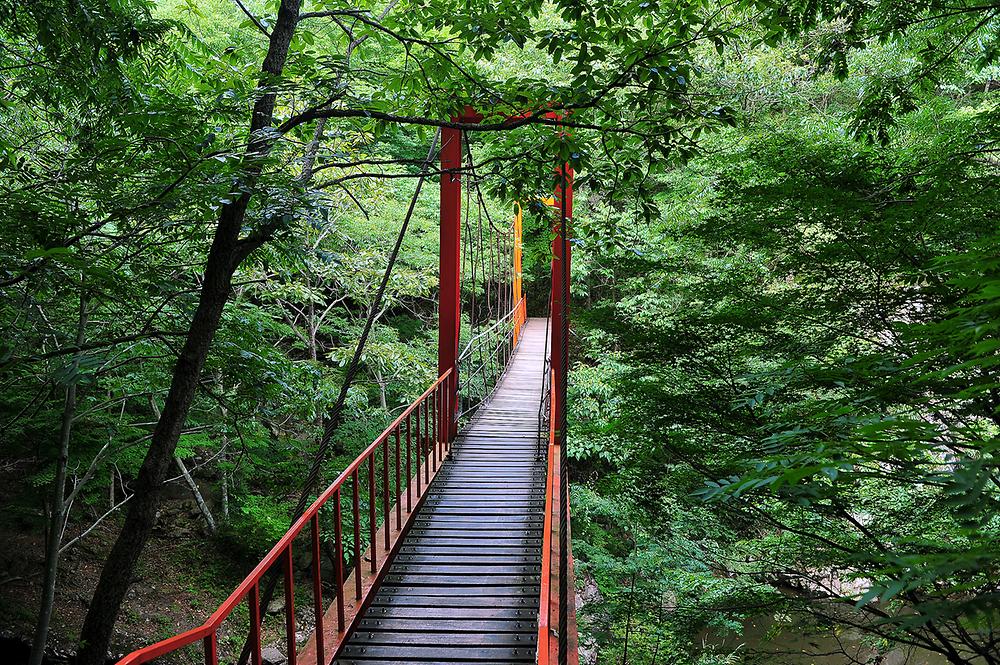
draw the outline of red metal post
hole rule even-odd
[[[375,453],[373,452],[369,459],[368,481],[369,489],[368,493],[369,513],[369,531],[371,555],[370,565],[370,569],[372,573],[376,572],[377,556],[377,550],[378,546],[376,537],[377,525],[376,500],[377,502],[376,492],[375,471],[376,473]]]
[[[461,174],[457,171],[462,165],[462,131],[445,127],[441,133],[440,222],[440,267],[438,376],[449,370],[452,372],[447,381],[447,392],[451,397],[457,394],[458,382],[457,361],[459,350],[460,314],[461,228]],[[448,435],[449,441],[457,432],[456,413],[440,413],[441,419],[448,424]]]
[[[400,429],[401,425],[397,425],[395,432],[395,479],[396,511],[396,529],[401,529],[402,498],[401,473],[401,438]]]
[[[563,307],[563,275],[569,275],[571,255],[571,244],[567,239],[565,243],[561,232],[561,219],[565,205],[567,228],[572,217],[573,187],[573,171],[569,164],[557,168],[557,184],[555,190],[555,207],[557,214],[552,245],[550,308],[551,318],[550,334],[551,338],[551,364],[554,384],[552,414],[561,414],[564,407],[561,396],[565,392],[559,389],[566,381],[568,368],[563,367],[562,348],[564,324],[564,318],[569,318],[569,302],[565,303],[565,311]],[[570,291],[567,284],[566,292]]]
[[[203,641],[204,645],[205,665],[218,665],[217,633],[214,630],[209,636],[205,637]]]
[[[343,546],[341,494],[339,488],[334,495],[335,525],[335,580],[338,626],[338,631],[344,630],[345,625],[344,588],[344,557]],[[317,621],[317,646],[318,662],[324,663],[323,655],[322,630],[322,621]]]
[[[413,494],[410,490],[409,483],[412,476],[411,464],[412,450],[412,430],[411,417],[408,413],[406,417],[406,454],[405,463],[406,469],[405,474],[408,484],[406,494],[407,508],[407,512],[412,512],[412,498]],[[419,483],[419,476],[418,478],[418,485]]]
[[[389,472],[390,456],[390,446],[389,437],[386,435],[383,448],[383,491],[382,491],[384,538],[384,550],[388,556],[390,546],[391,517],[390,494],[390,476]]]
[[[360,476],[356,467],[351,476],[352,484],[352,504],[354,541],[353,545],[354,563],[354,571],[356,594],[356,600],[360,600],[362,596],[361,569],[360,524],[360,513],[359,486]]]
[[[315,631],[317,653],[321,663],[324,656],[324,643],[323,620],[324,607],[322,595],[321,562],[322,563],[320,542],[321,538],[319,522],[319,513],[317,512],[311,518],[312,564],[313,568],[312,575],[314,603]],[[339,491],[337,497],[337,540],[339,545],[340,538]],[[342,594],[338,583],[337,592],[338,596]]]
[[[285,553],[284,562],[284,580],[285,604],[287,661],[288,665],[296,665],[296,650],[297,646],[294,598],[294,571],[292,549],[293,544],[289,543]]]
[[[436,428],[438,417],[439,406],[436,399],[436,392],[432,392],[428,397],[430,405],[430,427],[429,444],[432,446],[435,466],[437,469],[438,461],[438,438],[436,432]]]
[[[424,430],[420,440],[424,442],[424,449],[427,454],[426,476],[424,480],[429,483],[431,480],[431,468],[434,464],[434,457],[431,453],[431,443],[427,436],[430,430],[428,426],[430,411],[426,401],[424,401]]]
[[[249,637],[251,650],[251,659],[252,665],[262,665],[261,624],[261,620],[259,594],[259,587],[257,582],[254,582],[247,597],[249,607],[250,621],[250,633]]]
[[[416,495],[418,498],[421,494],[422,481],[421,466],[422,446],[420,436],[421,432],[420,419],[420,410],[419,405],[414,411],[415,430],[413,439],[416,467]]]

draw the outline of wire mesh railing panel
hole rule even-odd
[[[459,418],[467,417],[476,411],[492,393],[499,383],[506,370],[515,347],[515,330],[519,324],[517,317],[518,309],[515,307],[485,328],[474,329],[465,343],[458,362],[459,372]]]
[[[459,418],[470,416],[493,392],[505,372],[517,342],[517,334],[524,321],[524,300],[520,290],[518,254],[520,250],[520,217],[515,214],[508,223],[499,224],[494,220],[481,187],[481,179],[475,168],[471,148],[466,144],[465,176],[463,181],[465,202],[462,229],[462,327],[458,360]]]

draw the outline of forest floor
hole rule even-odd
[[[116,657],[201,624],[238,584],[255,562],[237,560],[206,533],[193,500],[166,500],[155,531],[141,559],[138,574],[128,592],[116,627],[111,654]],[[27,529],[28,521],[21,519],[0,524],[0,613],[0,641],[5,645],[3,662],[16,664],[26,658],[39,605],[44,544],[42,531]],[[58,583],[49,639],[48,662],[71,662],[89,601],[101,573],[102,566],[120,530],[121,514],[105,521],[65,552],[60,561]],[[224,625],[220,635],[220,653],[240,649],[242,636]],[[245,624],[249,617],[244,603],[237,609],[234,623]],[[265,630],[265,645],[278,640],[279,629]],[[24,655],[7,660],[24,645]],[[187,653],[178,662],[189,660]],[[301,621],[312,620],[302,615]]]

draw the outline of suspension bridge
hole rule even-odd
[[[465,135],[460,129],[444,128],[440,137],[440,283],[438,309],[438,377],[317,498],[235,590],[201,625],[124,656],[119,665],[155,662],[220,662],[221,639],[236,634],[243,647],[239,662],[264,665],[264,645],[280,645],[289,665],[407,663],[576,665],[578,661],[565,446],[565,425],[570,247],[567,228],[572,215],[572,171],[567,164],[554,165],[556,190],[543,204],[553,224],[551,279],[547,318],[528,318],[521,278],[522,210],[517,203],[510,223],[497,223],[486,208]],[[267,612],[268,581],[279,579],[284,601],[278,613]],[[469,109],[456,122],[478,121],[480,117]]]

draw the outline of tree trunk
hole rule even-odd
[[[174,460],[195,500],[198,507],[204,518],[209,529],[210,533],[214,535],[217,531],[216,523],[209,507],[205,501],[196,483],[180,457],[175,455]]]
[[[380,406],[383,411],[388,411],[387,400],[387,383],[380,370],[374,370],[373,374],[374,374],[377,384],[379,388]]]
[[[222,444],[222,448],[217,463],[220,476],[220,508],[223,522],[228,521],[229,515],[229,473],[227,469],[228,461],[228,436],[224,431],[221,438]]]
[[[221,445],[217,463],[220,479],[220,505],[222,518],[223,522],[228,521],[229,515],[229,474],[227,469],[229,456],[228,453],[228,445],[229,441],[226,429],[228,422],[228,409],[224,406],[220,406],[220,411],[222,419]],[[218,382],[219,394],[225,397],[225,392],[223,379],[221,371],[217,377]]]
[[[223,521],[227,521],[229,517],[229,482],[228,473],[224,466],[227,460],[227,456],[225,452],[220,457],[220,490],[221,496],[220,500],[221,506],[221,512]],[[225,435],[223,439],[225,446]]]
[[[76,409],[77,375],[82,353],[78,352],[74,356],[71,373],[67,377],[60,432],[59,447],[46,542],[41,602],[28,665],[41,665],[47,640],[53,607],[58,573],[59,554],[65,520],[65,490],[72,425]],[[86,297],[81,290],[79,305],[79,314],[76,341],[77,348],[81,348],[85,341],[85,331],[88,317]]]
[[[250,193],[261,172],[261,161],[270,151],[273,141],[261,132],[272,124],[276,95],[272,85],[283,69],[298,18],[301,0],[282,0],[271,35],[268,51],[263,63],[261,82],[250,125],[250,139],[244,159],[243,195],[222,208],[208,256],[198,304],[184,344],[175,365],[170,388],[135,485],[135,491],[121,531],[106,561],[82,628],[78,665],[100,665],[106,657],[114,626],[140,556],[153,528],[161,497],[162,486],[197,389],[204,363],[230,293],[233,274],[241,261],[266,238],[257,243],[241,242],[239,236],[250,200]]]
[[[196,482],[193,478],[180,456],[174,453],[174,461],[193,497],[200,512],[205,520],[211,534],[217,533],[216,523],[209,507],[205,501]],[[156,419],[159,420],[162,414],[155,401],[151,395],[149,402],[154,412]]]

